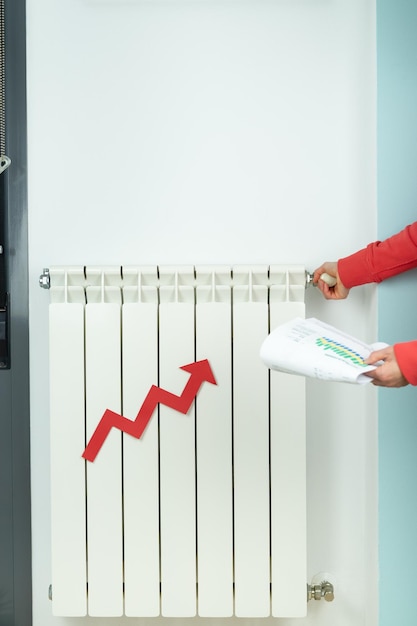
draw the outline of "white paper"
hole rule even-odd
[[[381,343],[368,345],[357,339],[337,329],[314,318],[305,319],[297,318],[278,327],[270,333],[263,343],[260,352],[260,357],[268,368],[285,372],[329,381],[362,384],[369,383],[372,379],[365,373],[376,369],[376,365],[368,365],[364,362],[371,352],[387,345]]]

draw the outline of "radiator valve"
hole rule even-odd
[[[49,289],[50,287],[50,273],[48,268],[44,268],[42,273],[39,278],[39,286],[44,289]]]
[[[307,584],[307,601],[314,600],[321,600],[322,598],[328,602],[334,601],[334,587],[329,581],[325,580],[320,583],[316,584]]]

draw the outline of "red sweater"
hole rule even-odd
[[[340,279],[345,287],[349,288],[359,285],[374,282],[378,283],[388,278],[413,268],[417,267],[417,221],[398,233],[383,241],[378,241],[370,244],[365,248],[353,254],[338,261],[338,271]],[[417,385],[417,340],[408,342],[395,344],[394,349],[397,361],[401,370],[407,381],[413,385]]]

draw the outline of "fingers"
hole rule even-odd
[[[318,284],[321,274],[326,273],[330,275],[336,277],[337,275],[337,262],[325,262],[318,268],[314,271],[313,278],[313,282]]]
[[[314,271],[313,276],[313,281],[322,293],[325,299],[332,300],[337,300],[344,299],[348,296],[349,290],[343,284],[340,279],[337,269],[337,262],[326,262]],[[324,273],[336,279],[336,282],[332,287],[325,281],[320,278]]]
[[[326,283],[323,280],[319,279],[317,286],[322,293],[325,299],[330,300],[341,300],[346,298],[349,290],[345,290],[340,284],[336,283],[336,285],[331,287]]]
[[[379,361],[383,361],[391,356],[392,356],[393,352],[392,346],[387,346],[389,347],[385,348],[372,352],[365,361],[366,364],[373,365],[377,363]]]
[[[378,366],[375,370],[368,372],[366,375],[373,379],[372,383],[377,386],[396,388],[408,385],[408,382],[401,372],[396,359],[393,346],[389,346],[383,349],[372,352],[366,360],[365,363],[372,365],[382,361],[382,364]]]
[[[385,364],[380,366],[375,370],[366,374],[368,376],[373,379],[372,382],[373,385],[378,386],[389,388],[399,388],[405,386],[409,384],[400,371],[395,369],[394,370],[390,367]]]

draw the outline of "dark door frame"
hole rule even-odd
[[[3,199],[6,217],[6,235],[3,243],[7,272],[7,289],[10,295],[10,348],[11,364],[10,369],[0,371],[0,626],[30,626],[32,622],[31,524],[29,392],[28,250],[27,187],[26,89],[26,19],[25,0],[5,0],[6,102],[6,153],[12,160],[10,167],[2,174],[4,190]]]

